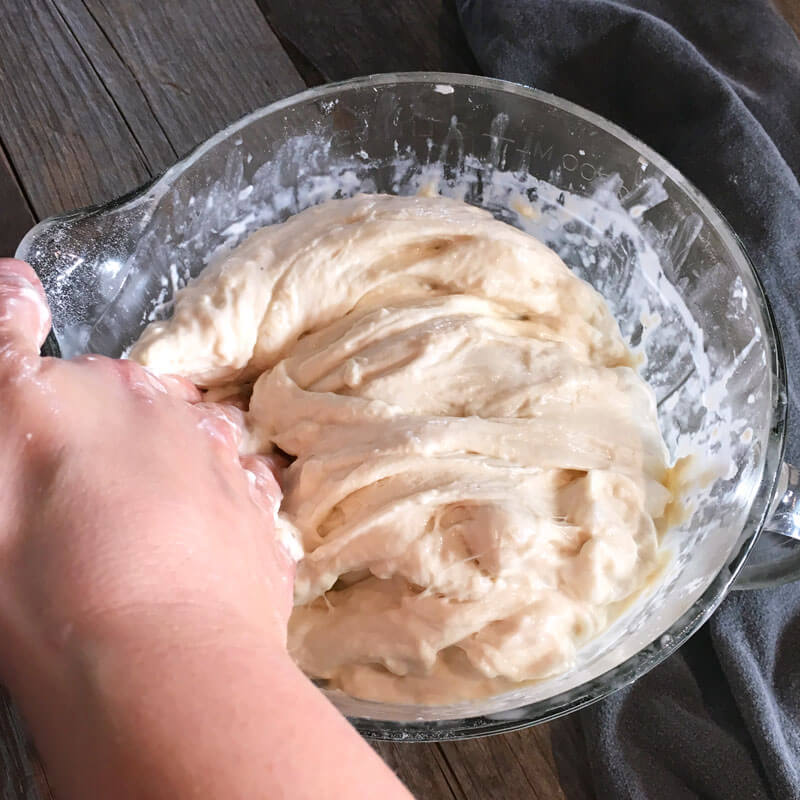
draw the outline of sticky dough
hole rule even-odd
[[[305,553],[298,566],[289,637],[290,652],[306,673],[358,697],[389,701],[434,703],[489,694],[567,670],[582,642],[606,628],[619,606],[644,586],[658,564],[658,524],[669,502],[667,452],[659,431],[653,394],[634,369],[633,360],[601,295],[575,276],[544,244],[472,206],[441,198],[366,195],[326,203],[255,234],[179,292],[172,319],[149,325],[130,355],[156,371],[180,373],[209,388],[253,383],[245,451],[265,453],[276,447],[296,458],[288,470],[281,516],[297,527]]]

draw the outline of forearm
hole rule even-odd
[[[66,671],[46,669],[38,687],[27,679],[19,698],[59,799],[114,798],[121,800],[148,798],[261,798],[298,800],[341,797],[407,800],[411,796],[353,729],[298,670],[280,647],[225,632],[215,641],[208,637],[187,645],[170,642],[167,635],[155,646],[87,647]]]

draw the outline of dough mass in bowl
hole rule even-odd
[[[602,296],[574,275],[546,245],[472,206],[442,198],[365,195],[325,203],[257,232],[178,293],[172,319],[151,323],[130,356],[158,372],[184,374],[220,397],[251,384],[246,452],[269,452],[276,447],[295,458],[287,473],[281,518],[296,527],[305,552],[298,566],[289,637],[290,652],[306,673],[354,696],[387,701],[433,703],[491,694],[568,669],[581,643],[606,628],[623,603],[643,587],[658,565],[658,531],[669,502],[667,454],[657,423],[654,395],[635,370],[634,361]]]

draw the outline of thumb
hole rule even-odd
[[[0,355],[5,363],[20,356],[37,356],[50,328],[51,320],[50,312],[42,285],[33,269],[25,262],[14,259],[0,259]]]

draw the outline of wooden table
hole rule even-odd
[[[39,219],[75,207],[105,202],[156,176],[195,145],[245,113],[309,86],[373,72],[427,69],[477,73],[450,0],[403,0],[402,18],[391,0],[116,0],[2,0],[0,16],[0,255],[12,254],[23,234]],[[381,743],[375,747],[418,797],[425,800],[503,800],[593,797],[581,752],[583,745],[576,724],[566,721],[490,738],[455,743],[403,745]],[[3,800],[51,798],[46,779],[9,699],[0,696],[0,788]],[[776,0],[789,21],[800,31],[800,0]],[[574,765],[559,777],[552,750],[557,750],[559,762]]]

